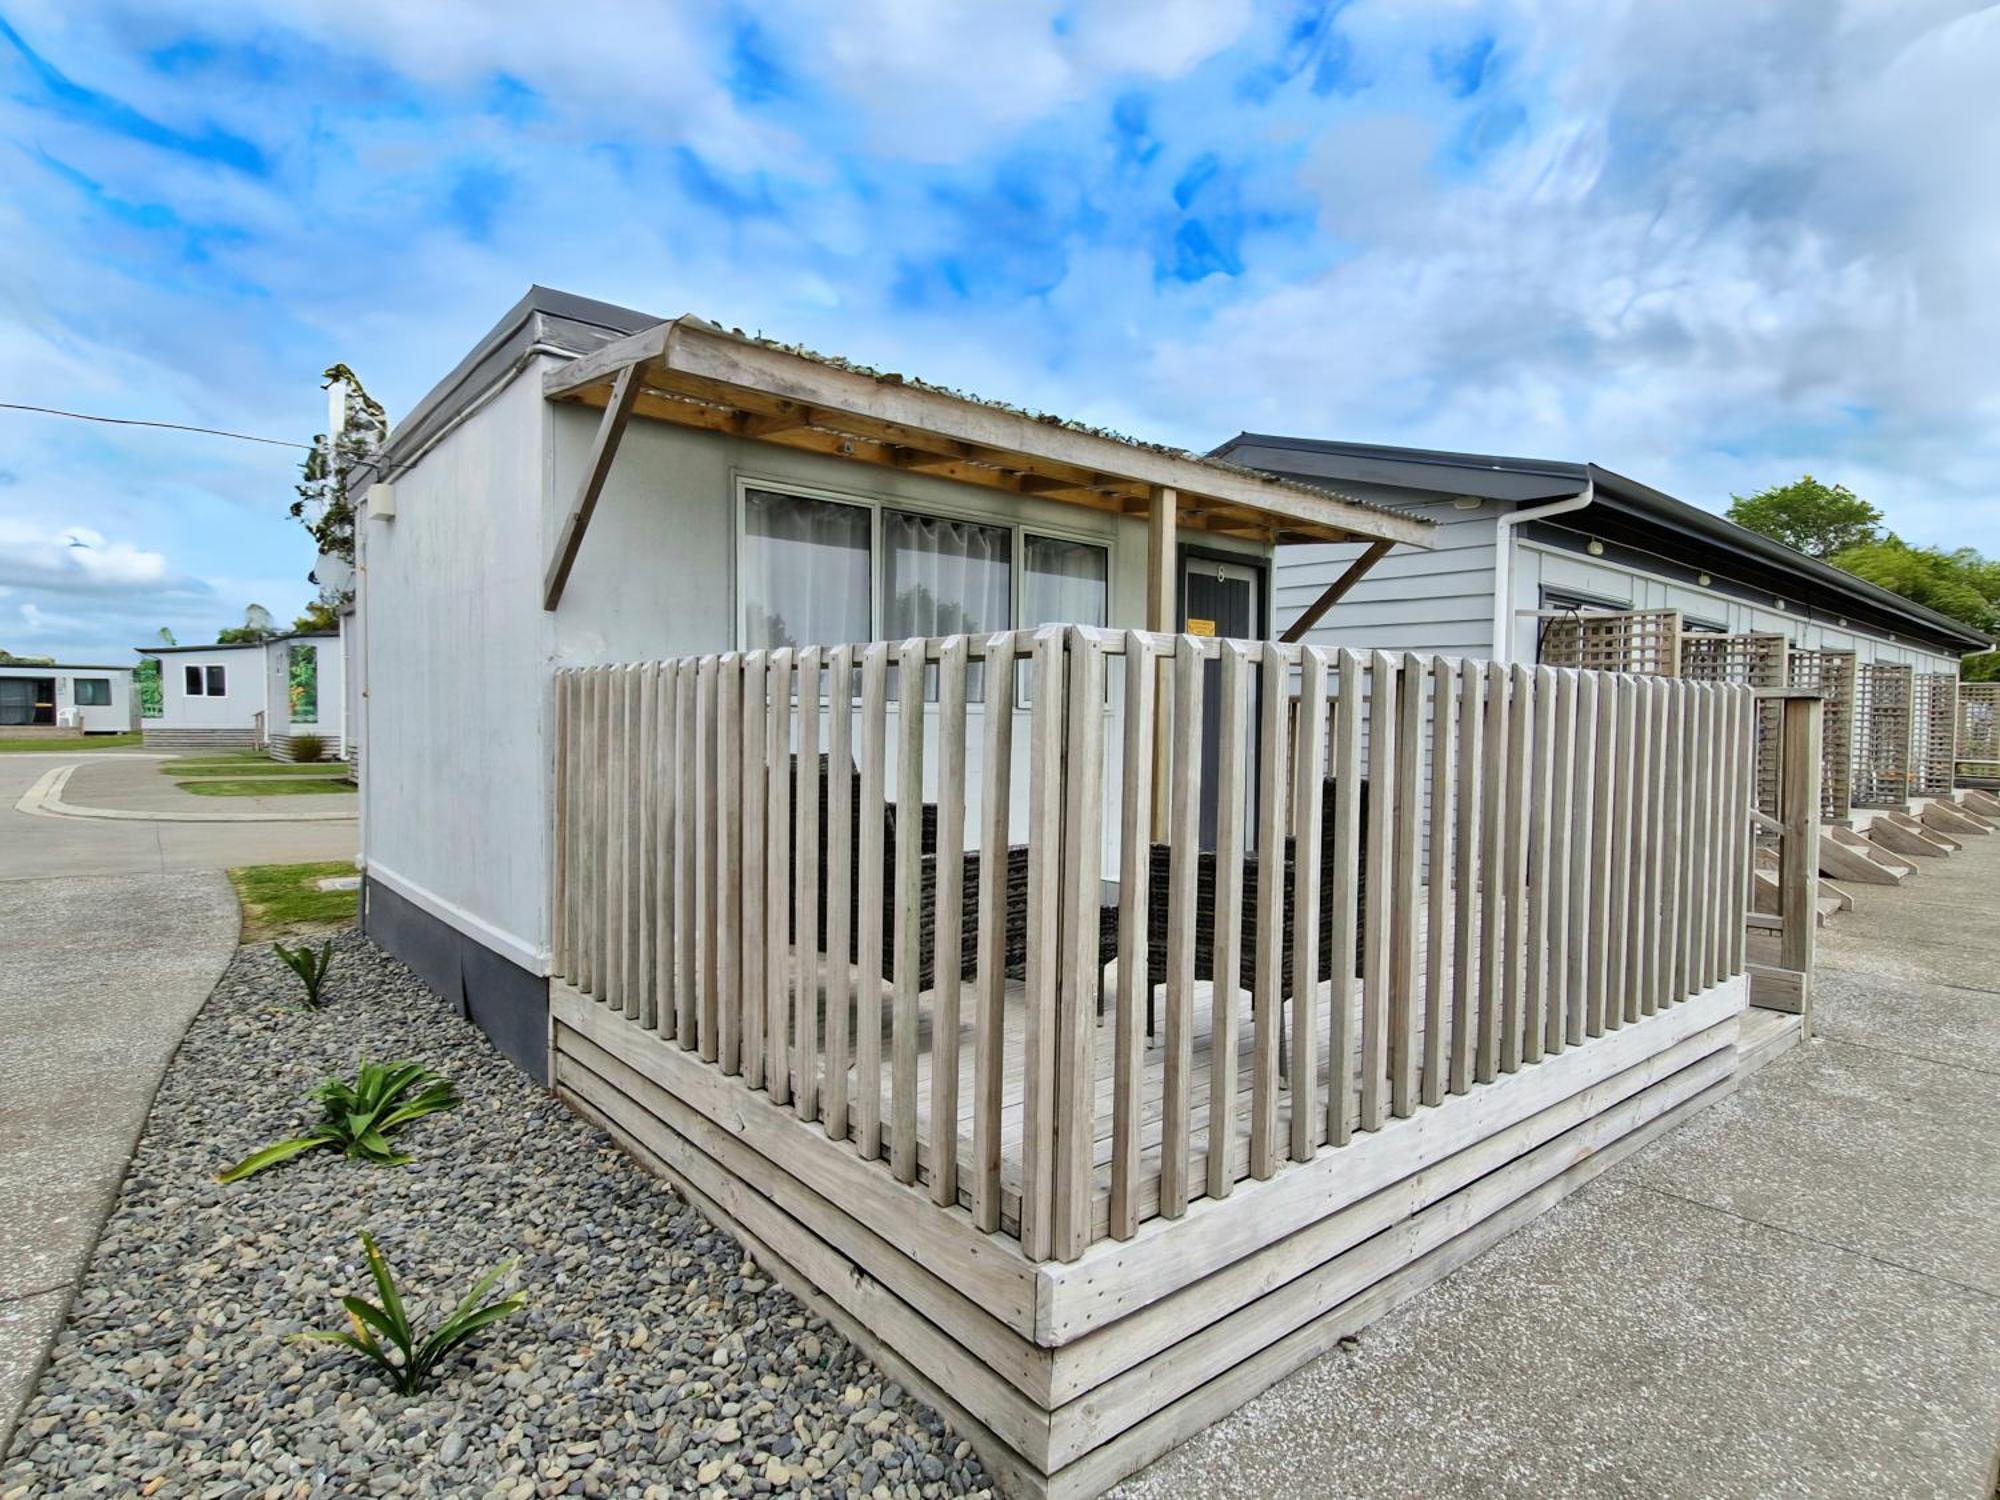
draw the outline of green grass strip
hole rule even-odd
[[[0,753],[43,753],[92,752],[110,749],[135,747],[141,744],[142,736],[135,732],[57,737],[13,736],[0,735]]]
[[[168,776],[201,776],[218,777],[275,776],[279,777],[346,776],[348,768],[341,762],[296,763],[292,762],[254,761],[203,761],[178,761],[163,763],[159,769]]]
[[[242,942],[249,943],[293,936],[305,932],[353,924],[358,910],[358,890],[320,891],[315,883],[323,878],[350,877],[356,873],[351,860],[287,865],[265,865],[233,868],[226,872],[238,895],[243,912]]]
[[[266,779],[184,780],[174,783],[181,789],[196,795],[216,797],[247,796],[270,797],[308,795],[353,794],[355,788],[343,779],[327,777],[303,777],[277,782]]]

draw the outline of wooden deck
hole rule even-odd
[[[1789,693],[1777,710],[1782,822],[1753,807],[1757,696],[1739,685],[1068,628],[1022,634],[742,653],[559,674],[550,1061],[555,1089],[741,1236],[752,1255],[969,1436],[1008,1493],[1091,1496],[1473,1256],[1695,1109],[1809,1026],[1812,880],[1819,788],[1818,699]],[[1776,966],[1745,966],[1753,830],[1780,836]],[[969,713],[973,666],[1004,682],[1023,666],[1034,690],[1027,715]],[[1759,979],[1806,1019],[1743,1036],[1742,1014]],[[983,975],[919,992],[923,952],[973,956]],[[859,956],[801,978],[798,942],[825,920],[824,953]],[[1322,962],[1342,978],[1283,998],[1283,973]],[[1135,966],[1163,951],[1151,1036]],[[838,765],[824,799],[797,795],[795,770]],[[1199,790],[1213,780],[1219,814],[1212,848],[1199,837]],[[1221,749],[1202,750],[1203,694],[1213,692]],[[1239,974],[1248,954],[1255,991],[1195,978]]]

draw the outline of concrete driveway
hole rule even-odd
[[[70,763],[84,767],[73,780],[83,800],[120,805],[117,795],[126,780],[157,783],[162,791],[187,802],[225,811],[270,807],[270,799],[198,799],[177,792],[158,777],[154,761],[127,756],[84,757],[72,752],[46,755],[9,752],[0,756],[0,881],[56,876],[217,869],[246,864],[308,862],[351,858],[358,851],[358,828],[351,822],[194,823],[60,819],[18,813],[14,804],[51,768]],[[294,798],[306,810],[320,813],[349,800],[343,797]]]
[[[122,1180],[156,1088],[179,1040],[234,952],[239,930],[238,902],[221,870],[234,865],[347,859],[357,851],[355,823],[170,823],[88,820],[19,814],[14,803],[50,767],[80,761],[76,754],[0,754],[0,1038],[0,1355],[0,1452],[64,1315]]]

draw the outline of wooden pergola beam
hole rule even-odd
[[[1142,507],[1154,487],[1175,487],[1185,499],[1229,507],[1276,539],[1399,541],[1424,549],[1435,544],[1435,523],[1211,461],[1117,438],[806,356],[731,333],[685,317],[615,341],[544,375],[544,395],[556,400],[602,401],[620,370],[639,364],[651,389],[728,408],[765,411],[784,401],[812,409],[815,423],[853,433],[854,452],[837,443],[836,453],[879,463],[890,447],[964,453],[969,463],[1006,471],[1008,475],[1035,474],[1095,489],[1100,478],[1114,478],[1124,499]]]
[[[640,389],[640,365],[633,364],[619,370],[592,444],[574,501],[564,522],[545,576],[544,611],[557,609]]]
[[[1345,596],[1394,545],[1392,541],[1379,539],[1353,560],[1345,571],[1337,577],[1280,637],[1282,642],[1291,643],[1301,640],[1340,599]]]

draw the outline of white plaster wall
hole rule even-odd
[[[362,804],[363,855],[370,873],[429,911],[532,970],[542,968],[547,928],[549,647],[552,632],[540,607],[541,562],[546,546],[543,509],[545,418],[538,369],[530,368],[395,479],[396,515],[388,521],[365,515],[365,578],[357,605],[366,642]]]
[[[162,653],[162,715],[142,721],[153,728],[253,729],[266,709],[268,686],[264,647],[260,644],[199,651],[178,651]],[[226,693],[220,697],[186,695],[185,670],[192,665],[205,669],[210,665],[224,666]]]
[[[1108,546],[1109,618],[1112,627],[1142,628],[1145,620],[1147,529],[1143,521],[1045,500],[1027,499],[957,482],[634,418],[628,427],[555,620],[555,665],[564,667],[736,650],[736,541],[739,480],[980,522],[1006,525]],[[568,404],[552,408],[554,455],[547,545],[551,547],[597,429],[598,412]],[[968,801],[976,809],[983,777],[984,706],[971,707],[967,752]],[[1011,785],[1015,833],[1025,837],[1028,801],[1027,758],[1017,751]],[[1188,532],[1182,541],[1263,560],[1270,549],[1240,540]],[[1106,714],[1107,743],[1115,746],[1122,722],[1122,676],[1115,667]],[[935,711],[927,721],[925,798],[937,800]],[[1117,829],[1119,785],[1105,786],[1107,827]],[[1018,711],[1016,746],[1024,746],[1029,715]],[[978,847],[976,820],[968,819],[967,847]],[[1115,873],[1115,847],[1107,847],[1106,877]],[[551,699],[545,732],[554,732]]]

